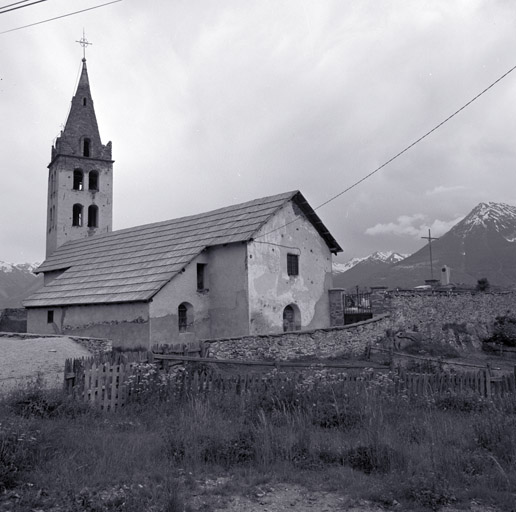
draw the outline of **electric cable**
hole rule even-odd
[[[368,179],[418,144],[430,135],[452,119],[487,92],[516,69],[516,65],[515,65],[503,74],[462,106],[431,129],[375,169],[348,187],[317,206],[314,208],[314,212],[332,202]],[[254,238],[261,238],[281,229],[297,221],[297,218],[279,227],[274,229]]]
[[[30,0],[22,0],[9,4],[5,5],[1,7],[0,8],[0,9],[4,9],[9,7],[23,3],[25,3],[29,1]]]
[[[26,5],[20,5],[16,7],[11,7],[10,9],[0,8],[0,14],[3,14],[16,10],[32,6],[33,5],[48,1],[49,0],[36,0],[31,3]],[[8,7],[10,6],[5,6]],[[1,10],[4,9],[6,10]]]
[[[88,11],[100,8],[105,6],[123,1],[124,0],[113,0],[108,2],[88,8],[76,11],[55,17],[44,20],[26,25],[19,27],[7,30],[0,32],[0,35],[30,27],[45,23],[74,15]]]

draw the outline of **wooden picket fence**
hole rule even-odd
[[[513,373],[497,375],[493,375],[489,368],[482,370],[456,373],[440,372],[428,374],[414,373],[408,372],[402,369],[398,369],[396,373],[397,377],[396,391],[403,391],[410,395],[432,395],[441,394],[449,392],[454,393],[463,393],[470,392],[475,393],[487,398],[501,397],[516,392],[516,366]]]
[[[155,357],[162,355],[166,357],[172,357],[176,355],[187,358],[191,356],[199,357],[205,354],[204,343],[191,343],[189,344],[168,344],[153,347],[153,351],[115,352],[104,354],[93,358],[71,359],[66,360],[64,374],[64,387],[66,392],[79,400],[89,403],[103,410],[114,410],[125,405],[132,392],[139,387],[150,369],[148,365],[158,364],[161,370],[168,372],[173,366],[182,363],[171,360],[158,361]]]
[[[91,404],[103,410],[114,410],[125,405],[128,397],[128,387],[126,383],[131,376],[140,371],[141,365],[148,362],[148,352],[137,352],[126,354],[116,354],[112,356],[106,356],[93,358],[69,359],[65,361],[64,382],[64,388],[67,393],[77,399]]]
[[[306,373],[299,371],[275,375],[245,372],[228,374],[215,369],[176,370],[184,366],[168,366],[172,361],[159,359],[161,355],[151,352],[141,352],[132,354],[121,354],[99,358],[67,360],[65,370],[65,390],[79,400],[87,402],[103,410],[112,411],[124,406],[127,402],[141,393],[149,379],[149,375],[166,375],[166,389],[156,390],[178,399],[195,395],[206,395],[219,393],[234,395],[246,395],[252,393],[263,393],[305,379]],[[487,398],[502,397],[516,392],[516,366],[514,373],[497,376],[492,375],[489,369],[459,373],[439,372],[430,374],[412,373],[400,368],[390,372],[359,368],[332,374],[330,378],[333,385],[363,385],[373,381],[385,392],[402,395],[432,396],[447,393],[474,393]],[[325,365],[317,365],[316,369],[321,370]],[[382,374],[388,378],[377,378]],[[335,368],[329,367],[333,372]]]

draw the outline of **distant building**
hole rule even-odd
[[[47,259],[36,272],[44,272],[44,287],[23,302],[28,311],[27,332],[68,334],[111,338],[116,345],[126,348],[147,347],[151,344],[329,327],[329,290],[332,284],[332,255],[342,250],[300,192],[294,191],[263,198],[201,214],[112,232],[112,199],[113,165],[110,143],[102,146],[92,101],[85,58],[82,73],[66,125],[52,150],[52,158],[49,167],[47,228]]]

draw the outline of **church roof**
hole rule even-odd
[[[47,272],[67,269],[62,274],[24,301],[25,307],[43,307],[63,305],[95,304],[146,301],[153,297],[161,288],[183,269],[204,249],[210,246],[251,240],[258,230],[281,208],[292,199],[318,231],[332,252],[341,252],[340,247],[299,191],[293,191],[215,210],[205,213],[101,234],[88,238],[68,242],[60,247],[38,268],[36,272]]]

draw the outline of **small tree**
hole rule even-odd
[[[483,277],[485,278],[482,278],[478,279],[476,287],[476,290],[481,292],[485,292],[489,290],[490,288],[490,284],[487,278]]]

